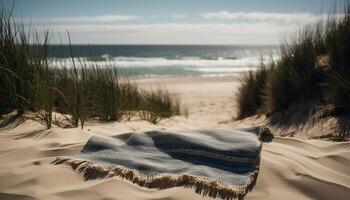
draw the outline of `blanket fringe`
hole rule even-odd
[[[85,180],[102,179],[117,176],[127,180],[142,187],[164,189],[172,187],[182,187],[195,189],[195,192],[204,196],[209,196],[214,198],[218,197],[222,199],[236,199],[243,200],[244,197],[255,185],[259,169],[259,160],[257,164],[257,170],[253,172],[245,186],[235,186],[224,183],[211,178],[188,175],[165,174],[142,172],[135,170],[122,167],[110,166],[105,166],[101,164],[96,164],[86,160],[73,159],[69,158],[58,158],[51,163],[56,165],[65,164],[70,166],[75,170],[84,175]]]

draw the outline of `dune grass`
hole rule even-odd
[[[273,62],[268,67],[262,60],[258,70],[249,72],[242,77],[241,82],[242,83],[238,90],[236,94],[236,100],[238,111],[237,119],[240,119],[251,116],[260,112],[262,112],[263,102],[264,104],[263,94],[267,80],[267,75],[268,77],[269,72],[273,67]]]
[[[9,13],[2,9],[0,16],[0,48],[1,52],[0,59],[1,64],[0,67],[1,72],[0,75],[0,113],[7,113],[13,110],[17,110],[21,115],[26,106],[27,100],[30,96],[30,93],[23,89],[25,84],[32,79],[33,67],[29,66],[22,68],[23,64],[28,64],[24,61],[26,60],[26,55],[22,50],[26,48],[25,44],[20,47],[16,45],[16,42],[21,40],[21,36],[16,36],[17,27],[13,27],[10,20],[11,12]],[[7,67],[11,64],[11,68]]]
[[[174,114],[179,115],[180,113],[180,106],[179,99],[177,98],[172,97],[169,93],[169,92],[161,90],[157,89],[159,90],[149,92],[144,90],[141,94],[142,102],[143,102],[140,106],[140,110],[139,114],[141,119],[146,120],[150,122],[155,124],[159,122],[162,118],[168,118]]]
[[[62,62],[60,67],[50,67],[50,60],[48,56],[49,34],[45,31],[44,39],[40,40],[39,34],[31,29],[26,29],[24,25],[16,23],[12,17],[12,12],[1,10],[0,16],[0,116],[16,111],[15,117],[36,120],[50,129],[53,123],[59,123],[63,121],[53,117],[53,111],[61,113],[69,127],[83,127],[88,120],[113,121],[130,120],[137,116],[152,123],[157,123],[162,119],[179,114],[180,107],[178,100],[164,90],[150,91],[140,89],[137,84],[130,82],[126,76],[121,74],[118,69],[112,66],[100,66],[96,63],[85,62],[90,59],[76,59],[71,47],[71,65]],[[71,44],[70,37],[68,32],[69,45]],[[1,122],[6,125],[11,122]]]
[[[46,96],[50,96],[46,93],[53,91],[47,88],[51,86],[50,73],[48,70],[47,62],[47,58],[48,33],[44,33],[44,40],[40,41],[38,34],[25,31],[23,26],[21,26],[15,23],[12,18],[12,11],[8,12],[2,10],[0,14],[0,98],[0,114],[5,114],[13,111],[17,112],[17,117],[23,117],[24,111],[37,111],[41,114],[31,116],[35,119],[50,121],[50,119],[46,116],[51,112],[48,106],[50,100],[42,100]]]
[[[329,87],[327,92],[327,96],[332,104],[334,104],[337,110],[342,110],[350,113],[350,6],[348,5],[342,18],[330,21],[327,25],[324,38],[325,38],[325,45],[330,58],[329,62],[332,70],[329,74]]]
[[[114,68],[105,68],[95,65],[87,66],[84,61],[79,61],[79,66],[68,69],[64,68],[55,69],[57,87],[63,94],[56,97],[56,109],[70,117],[66,119],[71,125],[77,127],[80,120],[81,123],[80,113],[84,113],[84,120],[97,120],[106,122],[111,121],[131,120],[133,118],[139,117],[140,119],[149,121],[152,123],[158,123],[161,119],[170,117],[174,115],[179,115],[180,105],[178,99],[174,97],[165,90],[157,90],[157,92],[140,89],[137,84],[131,82],[125,77],[120,77],[118,69]],[[76,97],[79,92],[81,93],[81,97]]]
[[[34,64],[34,68],[33,79],[29,87],[32,87],[32,91],[34,92],[33,97],[29,103],[31,107],[32,112],[26,117],[28,117],[41,123],[47,127],[47,129],[50,129],[52,124],[52,117],[54,101],[55,93],[56,91],[53,80],[53,75],[49,68],[46,58],[47,56],[47,49],[46,49],[48,42],[48,38],[49,36],[47,31],[45,34],[45,38],[43,42],[40,46],[32,46],[34,53],[31,57],[30,62]],[[40,44],[40,41],[37,41],[37,44]]]
[[[289,109],[293,104],[302,102],[308,100],[314,100],[321,104],[328,105],[332,105],[338,113],[350,114],[350,6],[348,2],[340,12],[335,12],[329,15],[327,20],[321,21],[304,27],[299,33],[296,38],[282,45],[280,49],[280,58],[267,65],[263,63],[253,72],[249,72],[242,80],[242,84],[237,94],[238,119],[261,113],[270,115],[279,112],[283,112]]]
[[[294,101],[312,97],[310,96],[315,96],[318,90],[318,84],[320,81],[319,77],[319,72],[315,69],[315,65],[317,57],[314,41],[314,31],[307,27],[299,36],[297,40],[291,43],[286,45],[281,48],[281,59],[276,62],[275,67],[268,76],[265,87],[264,96],[264,105],[267,112],[275,112],[282,111],[288,108]]]

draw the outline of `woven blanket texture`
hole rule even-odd
[[[246,194],[253,188],[257,178],[259,167],[261,146],[261,142],[259,139],[260,127],[254,127],[243,129],[203,129],[187,131],[156,131],[138,132],[121,134],[109,137],[101,136],[92,136],[82,150],[80,154],[72,157],[59,157],[52,163],[57,164],[66,164],[83,174],[86,180],[107,178],[117,176],[132,182],[142,187],[164,189],[172,187],[183,187],[192,188],[198,193],[212,197],[218,197],[224,199],[243,199]]]

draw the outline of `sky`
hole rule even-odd
[[[72,44],[204,44],[247,45],[275,45],[283,41],[290,33],[294,33],[301,27],[323,18],[328,11],[334,7],[336,0],[15,0],[13,16],[17,22],[22,22],[28,27],[34,27],[37,31],[50,30],[52,43],[68,43],[66,31],[69,31]],[[0,5],[9,10],[14,0],[0,0]]]

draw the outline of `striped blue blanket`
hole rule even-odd
[[[255,127],[246,129],[204,129],[189,131],[175,131],[171,132],[163,131],[155,131],[128,133],[117,135],[110,137],[95,136],[91,137],[79,155],[67,158],[58,158],[52,163],[57,164],[66,164],[83,174],[86,180],[93,179],[99,179],[117,176],[143,187],[163,189],[173,187],[184,187],[193,188],[195,192],[213,197],[219,197],[225,199],[243,199],[246,193],[251,190],[256,181],[259,167],[261,144],[259,139],[260,127]]]

